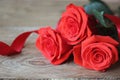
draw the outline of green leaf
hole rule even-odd
[[[99,22],[102,26],[107,28],[114,27],[114,24],[108,19],[104,17],[104,12],[102,11],[100,12],[94,9],[93,11],[92,9],[93,13],[93,14],[95,17]]]
[[[100,0],[90,0],[90,3],[85,5],[84,7],[85,11],[89,14],[93,14],[92,10],[95,9],[99,11],[104,11],[104,13],[111,14],[113,14],[112,10],[111,10],[107,4]]]
[[[91,2],[98,1],[102,1],[100,0],[88,0]]]
[[[110,36],[116,40],[118,41],[118,35],[117,30],[113,22],[108,19],[109,18],[104,17],[104,12],[102,12],[104,11],[100,12],[96,10],[93,10],[94,15],[95,17],[98,21],[99,22],[96,26],[98,29],[98,33],[105,36]]]
[[[92,9],[93,13],[93,14],[95,17],[100,23],[102,25],[105,27],[108,27],[106,23],[105,22],[103,14],[104,16],[104,12],[102,11],[100,12],[94,9],[93,11]]]

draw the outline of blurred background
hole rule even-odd
[[[45,25],[55,26],[59,19],[61,15],[61,14],[65,9],[66,5],[70,4],[68,3],[73,3],[77,5],[81,5],[82,6],[88,3],[90,1],[86,0],[0,0],[0,27],[17,26],[31,26],[29,27],[36,26],[47,26]],[[115,12],[117,12],[118,8],[120,5],[120,0],[102,0],[107,3],[110,8]]]

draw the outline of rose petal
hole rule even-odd
[[[64,55],[63,55],[58,59],[56,59],[56,58],[51,61],[52,64],[57,65],[62,63],[68,59],[72,52],[72,49],[64,53]]]
[[[108,36],[103,36],[97,35],[93,35],[93,36],[83,41],[82,44],[83,47],[89,44],[99,42],[104,42],[112,44],[116,46],[119,44],[117,41]]]
[[[82,64],[83,60],[82,62],[81,51],[81,45],[80,44],[75,46],[74,45],[73,50],[74,62],[77,64],[82,65],[83,63]]]

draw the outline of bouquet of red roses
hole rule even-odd
[[[66,7],[66,11],[62,13],[62,15],[55,29],[53,29],[49,26],[44,27],[39,29],[39,30],[25,32],[18,36],[13,42],[10,46],[2,42],[0,42],[0,55],[8,56],[20,53],[24,45],[25,41],[29,35],[33,32],[37,33],[38,35],[38,37],[36,41],[36,46],[40,51],[52,64],[56,65],[61,64],[67,60],[73,54],[74,62],[75,63],[86,68],[95,70],[100,71],[104,71],[114,64],[119,60],[119,56],[118,52],[119,50],[119,46],[120,40],[119,42],[120,34],[120,18],[112,15],[107,14],[99,15],[99,12],[96,10],[94,10],[95,15],[91,15],[87,13],[86,12],[83,7],[74,5],[75,4],[70,4]],[[99,20],[99,18],[101,18],[104,20]],[[102,23],[103,23],[103,25],[99,25]],[[109,22],[109,24],[106,23]]]

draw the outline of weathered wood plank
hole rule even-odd
[[[65,9],[66,5],[70,4],[68,3],[73,3],[77,5],[81,5],[81,6],[88,3],[88,0],[9,0],[11,1],[7,0],[0,0],[0,27],[9,26],[43,26],[50,25],[54,27],[55,25],[56,27],[56,24],[61,15],[61,14]],[[120,4],[120,0],[103,0],[107,3],[108,3],[112,10],[116,11],[118,7]]]

